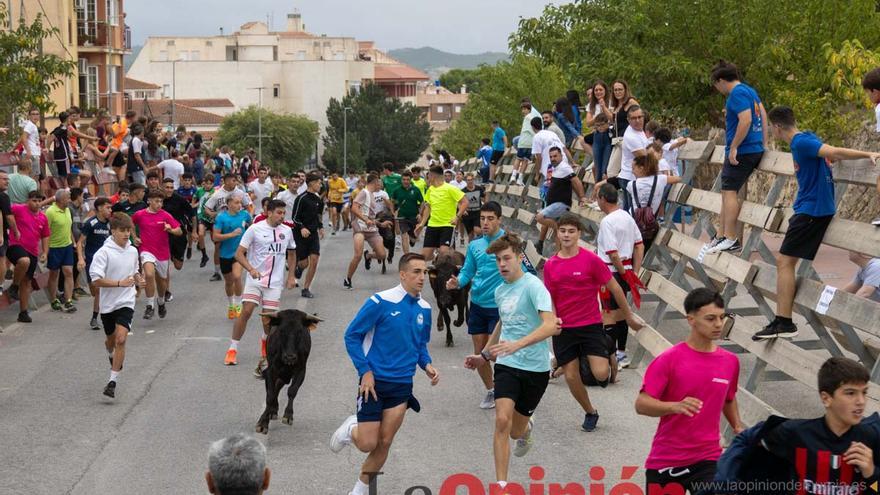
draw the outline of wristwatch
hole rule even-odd
[[[488,362],[491,361],[492,361],[492,357],[491,353],[490,353],[484,349],[480,353],[481,357]]]

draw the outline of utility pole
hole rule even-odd
[[[344,107],[343,110],[344,123],[343,140],[343,144],[344,148],[343,153],[343,176],[347,178],[347,113],[353,108],[349,107]]]
[[[170,127],[174,128],[175,114],[176,90],[176,64],[177,60],[172,60],[172,91],[171,114],[171,118],[169,123]]]
[[[255,90],[259,90],[259,99],[258,122],[258,132],[257,136],[258,140],[258,160],[262,162],[262,137],[263,139],[262,130],[262,112],[263,90],[267,88],[262,86],[258,87],[249,88],[247,89]]]

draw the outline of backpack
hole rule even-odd
[[[634,191],[633,198],[636,207],[634,211],[633,216],[642,235],[643,241],[650,241],[654,239],[659,231],[660,227],[654,211],[652,207],[652,201],[654,196],[657,183],[657,177],[655,174],[647,203],[644,207],[640,202],[636,180],[632,181]]]

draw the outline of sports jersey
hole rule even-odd
[[[401,187],[401,175],[397,173],[393,173],[386,176],[382,177],[383,186],[388,195],[391,196],[393,195],[395,191]]]
[[[205,207],[218,213],[227,209],[226,203],[229,197],[237,193],[242,200],[242,207],[245,208],[251,204],[250,198],[246,192],[237,187],[230,191],[222,187],[216,189],[207,202],[205,203]]]
[[[430,337],[432,320],[430,304],[420,297],[412,297],[401,285],[394,288],[374,294],[363,305],[346,330],[344,338],[346,349],[359,375],[363,376],[367,371],[372,371],[375,379],[399,383],[411,383],[416,364],[423,369],[432,362],[427,347]]]
[[[328,200],[332,203],[342,203],[344,200],[344,195],[349,191],[349,187],[345,180],[341,177],[337,177],[335,180],[331,178],[328,182]]]
[[[604,217],[600,223],[599,232],[597,238],[597,245],[598,255],[609,267],[610,271],[617,272],[616,268],[612,264],[610,255],[616,252],[622,262],[632,259],[635,245],[642,243],[641,233],[633,217],[622,209],[618,209]]]
[[[267,177],[264,183],[262,183],[257,179],[248,183],[247,187],[249,192],[253,193],[254,197],[253,201],[254,203],[254,213],[258,214],[262,212],[262,202],[263,198],[271,196],[271,195],[274,190],[274,185],[271,179]]]
[[[198,202],[197,213],[198,220],[208,223],[213,223],[213,219],[205,213],[205,205],[210,198],[213,193],[213,189],[206,190],[202,188],[199,188],[196,193],[195,197]]]
[[[154,255],[157,261],[165,261],[170,259],[170,249],[169,238],[164,225],[166,223],[170,225],[172,229],[180,227],[179,222],[173,218],[171,214],[161,209],[155,212],[151,212],[148,208],[137,212],[132,217],[132,221],[138,229],[141,244],[138,249],[142,253],[146,252]]]
[[[45,215],[49,223],[50,234],[49,243],[49,248],[58,248],[70,246],[73,242],[72,235],[72,216],[69,208],[61,209],[54,203],[46,209]]]
[[[227,259],[234,258],[240,241],[251,222],[251,218],[249,214],[246,210],[240,210],[236,215],[232,215],[228,210],[219,214],[216,219],[214,226],[214,230],[222,234],[229,234],[237,229],[241,229],[240,235],[223,240],[220,244],[220,257]]]
[[[182,186],[177,188],[176,192],[188,202],[192,203],[194,197],[197,191],[195,187],[191,186],[187,188]]]
[[[273,227],[268,222],[264,221],[252,225],[247,229],[241,239],[239,245],[247,249],[247,258],[250,265],[261,273],[259,280],[255,280],[248,271],[247,276],[247,283],[270,289],[282,289],[284,285],[283,277],[285,266],[287,250],[292,250],[296,247],[291,228],[283,224]]]
[[[428,223],[428,227],[448,227],[452,226],[452,221],[455,217],[458,209],[458,202],[464,197],[464,193],[459,189],[449,184],[445,183],[438,187],[430,186],[425,196],[425,201],[429,204],[431,209]]]
[[[399,218],[408,219],[415,219],[418,215],[420,206],[423,202],[423,197],[419,189],[413,185],[408,188],[401,187],[397,189],[391,198],[397,208],[397,213]]]
[[[571,258],[562,258],[557,254],[548,259],[544,266],[544,282],[553,300],[557,317],[562,320],[564,329],[603,323],[598,300],[599,289],[610,281],[612,275],[607,266],[597,255],[583,248],[579,248],[578,253]]]
[[[83,225],[81,229],[81,234],[86,237],[83,242],[83,247],[86,263],[90,264],[95,254],[104,244],[107,238],[111,235],[109,227],[109,221],[102,221],[96,216],[88,219]]]
[[[540,312],[553,312],[551,296],[540,280],[530,273],[525,273],[513,283],[504,282],[495,290],[495,298],[501,323],[501,332],[500,341],[512,342],[521,339],[543,324]],[[550,370],[549,339],[545,339],[532,345],[523,348],[512,354],[498,357],[496,363],[526,371],[545,372]]]
[[[546,197],[546,204],[562,203],[570,207],[572,204],[572,194],[573,190],[572,181],[575,176],[573,169],[567,162],[553,165],[550,174],[550,183]]]

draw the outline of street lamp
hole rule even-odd
[[[344,143],[343,158],[343,176],[347,178],[347,113],[353,109],[350,107],[344,107],[343,110],[344,124],[343,139]]]
[[[258,123],[258,132],[257,136],[258,140],[258,160],[262,162],[262,111],[263,91],[267,87],[253,87],[247,89],[255,90],[259,90],[259,100]]]

